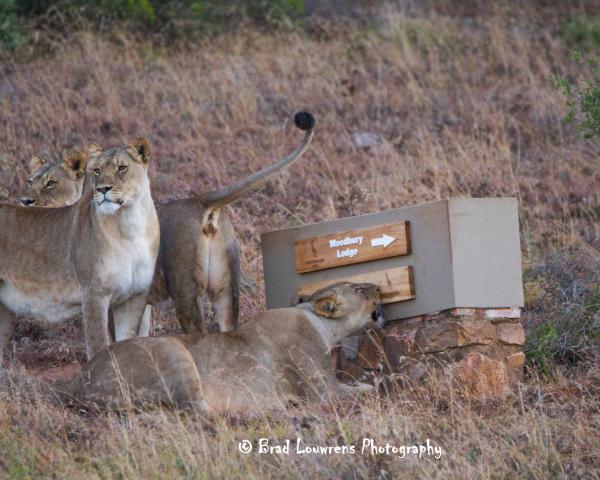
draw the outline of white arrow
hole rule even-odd
[[[389,245],[396,240],[395,237],[392,237],[385,234],[381,237],[371,239],[371,246],[373,247],[382,246],[385,248]]]

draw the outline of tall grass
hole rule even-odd
[[[209,426],[196,418],[167,411],[115,414],[84,412],[57,406],[42,395],[23,395],[23,386],[0,393],[0,473],[11,479],[40,478],[119,478],[123,479],[198,478],[446,478],[450,479],[477,478],[598,478],[599,453],[597,446],[600,373],[596,367],[582,375],[560,376],[551,384],[532,381],[509,397],[498,402],[478,403],[462,398],[445,381],[423,388],[395,392],[388,396],[365,395],[356,403],[310,404],[282,413],[248,417],[218,418]],[[442,457],[426,456],[373,454],[370,448],[362,450],[364,439],[372,439],[376,446],[392,445],[397,447],[429,443],[442,448]],[[355,445],[355,454],[297,454],[308,446],[337,446]],[[290,455],[258,453],[259,439],[268,439],[269,445],[284,445],[290,439]],[[243,439],[252,442],[254,449],[249,455],[241,453],[238,446]]]
[[[573,46],[560,30],[566,18],[580,16],[586,7],[562,4],[553,8],[503,2],[491,4],[440,2],[406,3],[410,8],[384,7],[375,23],[356,25],[342,20],[309,22],[305,30],[266,33],[251,27],[207,38],[196,44],[164,46],[137,38],[126,31],[105,36],[80,31],[53,45],[52,54],[24,64],[17,57],[0,66],[0,200],[13,201],[25,183],[29,156],[39,151],[55,159],[70,148],[92,140],[108,147],[125,143],[131,136],[146,135],[152,143],[151,177],[154,198],[161,202],[218,187],[259,169],[291,149],[299,137],[290,120],[296,109],[310,109],[317,117],[317,130],[310,152],[279,179],[237,203],[230,213],[241,243],[243,276],[242,320],[264,308],[259,234],[267,230],[457,196],[516,196],[519,202],[522,248],[534,288],[561,294],[561,272],[570,262],[537,262],[554,250],[579,250],[579,262],[599,258],[600,174],[597,140],[585,141],[573,126],[563,124],[565,97],[550,78],[576,78],[580,70],[570,55]],[[545,322],[557,331],[546,338],[549,352],[538,352],[554,379],[537,380],[537,370],[532,368],[526,385],[504,402],[479,405],[452,395],[447,385],[397,392],[382,398],[368,397],[354,405],[313,405],[265,418],[220,420],[209,430],[196,420],[163,412],[118,416],[65,410],[40,396],[29,397],[7,389],[0,398],[0,472],[12,478],[55,477],[133,478],[340,477],[541,478],[598,477],[598,368],[594,350],[587,348],[586,367],[555,368],[554,360],[561,357],[560,338],[577,345],[572,329],[585,314],[588,340],[598,313],[591,293],[580,310],[580,298],[566,291],[565,298],[539,295],[527,305],[534,329]],[[299,436],[318,445],[374,437],[378,442],[404,444],[434,439],[446,453],[439,461],[360,456],[280,457],[239,454],[236,442],[262,436],[277,439]],[[24,323],[15,342],[14,363],[35,371],[83,357],[81,333],[76,323],[46,329]],[[380,141],[368,150],[355,146],[353,133],[374,133]],[[172,315],[160,314],[156,333],[175,328]],[[558,304],[571,307],[568,322],[563,322]],[[596,292],[587,275],[587,292]],[[558,291],[549,289],[556,278]]]

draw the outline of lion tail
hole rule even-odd
[[[283,170],[288,167],[306,151],[312,139],[315,125],[315,120],[312,114],[308,112],[302,111],[294,114],[294,122],[296,127],[305,132],[304,138],[296,149],[286,156],[267,167],[244,178],[233,184],[215,191],[209,192],[204,194],[199,197],[200,201],[207,207],[217,208],[234,202],[242,197],[249,192],[262,187],[265,183]]]

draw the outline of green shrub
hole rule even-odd
[[[538,320],[528,327],[525,351],[529,364],[537,366],[544,373],[549,373],[551,365],[564,362],[575,363],[592,358],[600,352],[600,260],[583,251],[570,252],[565,251],[552,254],[545,262],[526,273],[526,282],[539,285],[540,296],[533,313]]]
[[[66,34],[72,31],[72,18],[83,17],[93,24],[101,24],[105,28],[112,23],[118,28],[122,26],[119,22],[128,22],[127,28],[142,33],[158,33],[164,38],[179,38],[192,37],[202,34],[236,28],[243,21],[248,20],[256,24],[277,27],[288,25],[304,11],[304,0],[165,0],[28,0],[0,0],[0,50],[15,50],[28,40],[29,32],[25,25],[30,24],[45,28],[50,28]],[[62,23],[69,21],[68,28]]]
[[[576,80],[572,80],[564,78],[558,79],[554,79],[555,86],[563,91],[567,99],[567,112],[563,120],[564,124],[574,124],[582,131],[585,138],[600,138],[600,68],[593,58],[584,59],[582,53],[577,51],[573,53],[573,57],[580,67],[580,78]]]
[[[577,48],[586,50],[595,48],[600,46],[600,16],[591,17],[579,16],[570,20],[563,26],[562,31],[563,38],[572,46],[576,46]]]
[[[158,22],[160,28],[173,21],[194,21],[200,25],[205,23],[226,24],[242,17],[261,23],[272,24],[278,23],[295,16],[303,12],[303,0],[232,0],[228,1],[216,0],[169,0],[165,1],[155,0],[64,0],[57,2],[46,0],[24,0],[13,6],[12,11],[20,15],[29,17],[44,14],[52,7],[58,9],[69,9],[87,12],[93,16],[100,14],[114,18],[136,21],[148,25]]]
[[[14,50],[23,44],[26,40],[26,34],[18,16],[17,2],[14,0],[0,0],[0,49]]]

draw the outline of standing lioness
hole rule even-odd
[[[370,284],[339,283],[316,292],[311,298],[295,307],[267,311],[244,323],[234,332],[207,335],[183,335],[137,338],[114,344],[101,352],[69,382],[58,389],[72,398],[105,407],[122,408],[129,405],[164,404],[182,408],[195,408],[206,413],[238,413],[269,410],[283,407],[291,400],[325,398],[331,393],[344,396],[353,395],[364,389],[364,385],[353,387],[339,382],[330,371],[330,350],[343,338],[377,320],[375,312],[379,297],[377,286]]]
[[[221,331],[233,330],[238,324],[240,269],[238,242],[225,207],[249,192],[259,188],[284,169],[288,167],[306,151],[312,139],[315,123],[314,117],[309,112],[299,112],[293,117],[296,127],[306,132],[301,143],[293,152],[269,166],[240,180],[232,185],[195,197],[173,201],[157,207],[161,229],[161,245],[155,281],[150,296],[151,303],[156,304],[173,297],[179,322],[186,333],[206,330],[201,308],[205,294],[212,300],[216,320]],[[84,178],[72,173],[73,163],[66,160],[64,164],[37,166],[39,161],[32,162],[33,171],[29,180],[30,184],[24,192],[21,200],[24,204],[38,206],[66,205],[77,201],[84,188]],[[148,335],[150,314],[148,310],[140,335]]]
[[[93,180],[93,191],[85,194],[79,202],[64,208],[29,208],[7,205],[0,205],[0,358],[14,328],[16,316],[22,314],[42,316],[51,321],[57,321],[76,315],[82,310],[88,359],[109,344],[107,324],[108,310],[112,308],[116,340],[122,340],[135,335],[144,310],[155,267],[159,244],[159,230],[158,219],[151,196],[147,172],[151,148],[144,138],[136,138],[129,146],[105,151],[93,143],[86,148],[87,171]]]

